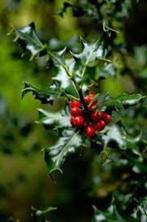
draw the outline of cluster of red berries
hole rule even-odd
[[[84,101],[83,103],[79,101],[73,100],[75,101],[71,101],[69,105],[71,114],[71,124],[75,127],[81,128],[81,129],[85,131],[86,136],[90,137],[94,137],[95,136],[97,131],[99,131],[103,130],[106,125],[108,125],[112,118],[108,113],[104,112],[96,111],[96,103],[95,98],[96,100],[96,94],[92,93],[90,94],[89,94],[84,97]],[[86,106],[87,110],[85,110],[84,103]],[[88,110],[88,115],[87,113]]]

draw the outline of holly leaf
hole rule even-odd
[[[98,40],[95,42],[91,44],[90,44],[81,38],[81,42],[83,46],[83,48],[82,52],[76,54],[76,53],[71,52],[71,53],[77,62],[79,62],[85,66],[93,66],[97,65],[95,63],[96,60],[101,60],[109,62],[111,62],[111,61],[104,58],[104,51],[101,44],[100,40]]]
[[[42,90],[35,87],[29,83],[27,82],[25,82],[24,85],[24,87],[22,91],[22,99],[26,94],[31,92],[33,95],[35,99],[40,100],[42,104],[49,104],[53,105],[53,103],[56,98],[60,96],[60,91],[58,91],[55,89],[50,89],[50,88],[45,91],[46,90]]]
[[[136,104],[142,100],[142,99],[146,97],[140,94],[129,94],[125,93],[115,99],[116,104],[117,103],[120,103],[124,105],[132,105]]]
[[[79,53],[75,53],[71,52],[71,54],[75,60],[74,71],[76,78],[79,78],[78,82],[80,82],[79,80],[84,80],[90,84],[93,80],[96,81],[100,78],[106,78],[104,77],[115,75],[115,70],[114,66],[111,61],[106,58],[105,51],[104,51],[102,43],[100,39],[95,42],[91,43],[91,44],[82,39],[81,40],[81,41],[83,48],[81,52]]]
[[[116,74],[116,68],[113,63],[109,63],[111,62],[107,63],[109,62],[105,63],[105,64],[106,65],[102,64],[102,68],[100,68],[99,78],[103,78],[101,77],[105,78],[109,76],[110,77],[114,77]]]
[[[71,85],[71,81],[69,77],[71,75],[72,75],[74,69],[75,61],[72,59],[66,59],[63,67],[63,63],[62,65],[58,65],[57,63],[58,71],[58,72],[56,76],[52,78],[54,79],[52,80],[58,81],[60,83],[60,87],[64,89],[66,89]]]
[[[60,128],[71,127],[70,120],[70,116],[68,116],[68,114],[63,110],[60,112],[48,112],[42,109],[38,109],[39,115],[39,121],[37,122],[43,123],[41,124],[47,125],[51,128]]]
[[[40,41],[37,35],[35,27],[35,25],[33,22],[28,25],[16,30],[16,37],[15,41],[19,41],[18,42],[25,51],[27,49],[31,54],[31,59],[38,55],[42,55],[44,54],[46,50],[46,46]]]
[[[69,155],[75,153],[81,145],[82,141],[82,140],[77,131],[75,134],[74,130],[71,129],[67,130],[67,129],[63,131],[62,134],[56,143],[56,144],[46,149],[44,157],[48,167],[49,174],[53,173],[54,171],[58,171],[62,173],[61,167],[64,162]]]
[[[137,146],[134,146],[142,139],[142,135],[141,131],[138,135],[130,136],[123,128],[116,126],[118,125],[111,125],[113,126],[108,126],[105,134],[102,135],[102,138],[104,142],[104,146],[106,147],[109,146],[109,142],[115,141],[115,143],[117,143],[119,148],[123,150],[129,149],[133,150],[133,152],[139,156],[140,156],[140,154],[137,148]],[[133,149],[132,148],[133,146]]]
[[[126,149],[126,142],[125,137],[123,133],[119,127],[115,125],[111,125],[113,126],[110,126],[106,129],[108,129],[106,133],[107,134],[103,134],[102,137],[103,140],[105,145],[103,146],[107,147],[107,146],[110,141],[114,141],[118,144],[121,149]]]
[[[129,106],[134,105],[140,102],[147,97],[143,96],[145,95],[137,94],[131,94],[123,93],[123,94],[115,98],[110,97],[112,96],[107,95],[107,94],[103,96],[102,101],[102,106],[104,109],[107,108],[111,107],[112,111],[113,110],[115,109],[115,110],[120,112],[120,111]]]

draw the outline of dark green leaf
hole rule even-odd
[[[16,30],[16,41],[18,41],[23,49],[26,49],[31,52],[32,58],[36,56],[36,55],[40,55],[44,51],[45,53],[45,48],[46,48],[39,39],[36,33],[35,26],[35,25],[36,24],[32,23],[28,25]]]
[[[30,83],[26,82],[25,81],[24,88],[22,91],[22,99],[27,93],[31,92],[34,96],[34,98],[41,101],[41,103],[46,104],[53,104],[53,103],[56,97],[60,95],[60,91],[59,93],[56,89],[52,90],[54,89],[49,89],[45,91],[46,90],[41,90],[31,85]]]
[[[48,112],[42,109],[38,109],[39,115],[39,122],[43,123],[41,124],[47,125],[51,127],[57,128],[66,127],[71,127],[70,120],[70,116],[69,118],[68,114],[63,111],[64,112]]]
[[[101,60],[107,62],[112,62],[109,60],[105,59],[103,53],[104,55],[104,53],[100,40],[97,41],[91,44],[87,43],[85,40],[81,39],[82,45],[83,45],[83,49],[81,53],[77,54],[73,53],[72,54],[76,61],[80,61],[81,64],[85,66],[93,66],[97,64],[95,63],[97,60]]]
[[[48,166],[49,174],[50,174],[55,171],[59,171],[62,172],[61,167],[64,162],[69,155],[75,153],[77,150],[81,145],[82,140],[77,131],[76,133],[71,129],[67,130],[64,130],[62,134],[56,144],[51,147],[47,148],[45,151],[45,160]]]
[[[73,59],[66,59],[64,65],[62,65],[63,64],[63,60],[62,63],[61,65],[58,64],[57,63],[58,70],[58,72],[57,75],[52,79],[59,82],[60,83],[60,87],[64,89],[68,88],[71,84],[71,80],[69,78],[70,74],[71,76],[73,72],[73,69],[75,62]],[[60,61],[61,63],[61,59],[60,57]]]
[[[126,149],[126,141],[124,135],[124,134],[120,129],[118,126],[114,125],[110,126],[109,126],[107,131],[106,134],[103,134],[102,137],[106,148],[108,146],[106,145],[110,142],[109,141],[113,140],[114,141],[118,144],[120,148],[125,149]]]
[[[124,105],[133,105],[139,102],[144,98],[146,97],[140,94],[125,94],[127,93],[120,95],[122,96],[117,97],[115,101],[119,103],[122,103]]]

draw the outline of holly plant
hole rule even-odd
[[[114,78],[117,74],[117,68],[109,55],[109,50],[106,48],[102,38],[98,38],[95,42],[88,42],[84,39],[77,40],[80,46],[78,50],[68,46],[58,50],[51,49],[50,45],[42,43],[37,34],[34,22],[16,30],[16,40],[24,52],[29,51],[31,60],[35,59],[38,60],[42,58],[49,71],[50,79],[47,89],[41,89],[27,82],[25,82],[22,92],[22,97],[31,92],[35,99],[39,100],[43,104],[48,104],[42,108],[38,108],[39,119],[36,122],[41,124],[47,129],[54,132],[57,138],[54,144],[44,149],[44,156],[48,169],[48,173],[52,176],[56,170],[63,173],[63,166],[75,153],[79,153],[82,160],[80,153],[91,152],[93,156],[92,163],[92,189],[89,195],[98,195],[98,189],[100,189],[111,180],[112,186],[106,185],[105,190],[106,194],[113,193],[112,201],[109,208],[105,212],[95,208],[93,222],[106,221],[108,222],[113,221],[142,221],[139,219],[145,217],[145,212],[144,207],[145,199],[142,195],[140,199],[135,196],[139,189],[141,183],[137,183],[137,177],[138,175],[145,190],[145,144],[147,144],[145,137],[145,132],[141,130],[141,127],[133,125],[135,120],[139,118],[139,110],[146,106],[145,96],[139,93],[130,94],[124,93],[114,98],[110,94],[101,92],[101,82],[103,82],[108,78]],[[127,216],[130,219],[125,219],[125,213],[129,206],[131,209]],[[134,200],[134,204],[132,208],[130,206],[130,199]],[[136,188],[131,194],[130,190],[134,185]],[[127,180],[129,184],[129,191],[125,185]],[[110,175],[104,176],[105,173]],[[122,194],[126,195],[126,199]],[[123,184],[121,188],[120,184]]]

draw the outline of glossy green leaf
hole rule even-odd
[[[35,87],[29,83],[27,82],[25,82],[24,85],[24,87],[22,91],[22,98],[28,93],[32,93],[35,99],[40,100],[41,102],[41,103],[45,104],[49,103],[47,104],[53,104],[54,100],[58,97],[59,97],[60,93],[60,91],[55,90],[57,89],[52,89],[50,88],[46,90],[42,90]]]
[[[105,135],[104,133],[102,136],[105,146],[106,148],[107,146],[107,145],[110,141],[114,141],[118,144],[121,149],[126,149],[126,139],[123,132],[122,132],[118,126],[114,125],[110,126],[106,129],[108,129]]]
[[[52,112],[46,111],[42,109],[38,109],[39,115],[39,122],[45,125],[47,125],[53,128],[70,127],[71,127],[70,120],[70,115],[69,117],[67,113],[64,112],[66,111],[56,112]]]
[[[110,62],[112,61],[108,60],[104,57],[104,53],[101,41],[99,40],[97,40],[97,41],[93,43],[89,43],[82,39],[81,40],[83,47],[83,48],[82,52],[75,54],[77,53],[71,53],[77,62],[79,62],[85,67],[90,66],[94,66],[96,65],[96,61],[98,60],[102,61],[101,60],[105,62]]]
[[[45,152],[45,160],[47,164],[49,173],[50,174],[55,171],[59,171],[62,172],[61,168],[62,166],[62,165],[69,155],[74,153],[80,148],[82,141],[82,140],[77,131],[75,134],[74,130],[70,129],[68,130],[64,130],[62,133],[62,135],[58,140],[55,145],[46,149]]]
[[[31,54],[32,58],[38,55],[42,52],[42,54],[44,50],[45,52],[45,48],[46,48],[39,39],[36,32],[35,25],[34,23],[30,23],[30,24],[21,28],[16,30],[16,39],[14,40],[18,41],[23,49],[27,49]]]
[[[124,105],[133,105],[139,102],[144,98],[146,97],[140,94],[125,94],[127,93],[120,95],[122,96],[117,97],[115,101],[119,103],[122,103]]]
[[[54,78],[53,76],[53,80],[58,81],[60,85],[61,88],[66,89],[71,85],[71,81],[69,77],[71,74],[72,76],[72,74],[74,70],[75,61],[72,59],[67,59],[64,61],[64,65],[61,65],[57,64],[58,70],[57,74]]]

